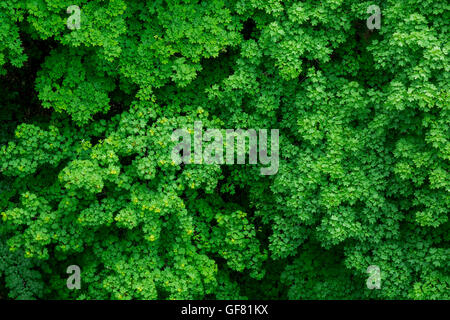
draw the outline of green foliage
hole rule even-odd
[[[450,84],[449,3],[435,0],[380,1],[382,20],[380,30],[366,29],[367,9],[374,2],[350,0],[306,1],[218,0],[205,1],[177,0],[81,0],[5,0],[0,3],[0,284],[10,299],[252,299],[450,299],[450,173]],[[171,158],[173,129],[191,127],[200,120],[205,128],[280,129],[280,163],[277,175],[261,177],[258,165],[177,165]],[[81,290],[68,290],[66,267],[74,264],[81,266]],[[81,7],[81,29],[70,30],[66,27],[68,5]],[[381,290],[366,288],[367,269],[372,264],[381,269]]]

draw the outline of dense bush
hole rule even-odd
[[[369,1],[347,0],[305,1],[255,0],[4,0],[0,2],[0,297],[18,299],[41,298],[74,299],[228,299],[232,298],[291,299],[450,299],[450,234],[448,216],[450,209],[450,123],[449,2],[436,0]],[[275,128],[280,130],[280,163],[277,175],[261,176],[258,165],[176,165],[169,156],[173,146],[170,133],[176,128],[191,128],[196,120],[211,128]],[[81,266],[82,290],[69,290],[66,285],[68,265]],[[381,269],[381,289],[369,290],[366,285],[367,267],[376,264]],[[381,29],[367,29],[368,6],[378,4],[382,11]],[[67,28],[68,6],[81,7],[80,28]]]

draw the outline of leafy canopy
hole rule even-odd
[[[450,299],[449,219],[450,200],[449,3],[436,0],[378,1],[382,14],[381,29],[370,31],[366,27],[367,9],[374,1],[340,0],[315,1],[245,0],[90,0],[2,0],[0,10],[0,296],[16,299],[48,298],[69,299],[235,299],[247,298],[332,299]],[[208,128],[280,128],[280,166],[276,176],[261,176],[256,165],[175,165],[171,160],[171,132],[177,128],[191,128],[196,120]],[[73,263],[81,267],[82,288],[72,291],[66,288],[66,268]],[[381,269],[381,290],[366,289],[367,267],[375,264]],[[82,8],[80,29],[67,29],[67,8],[73,4]]]

